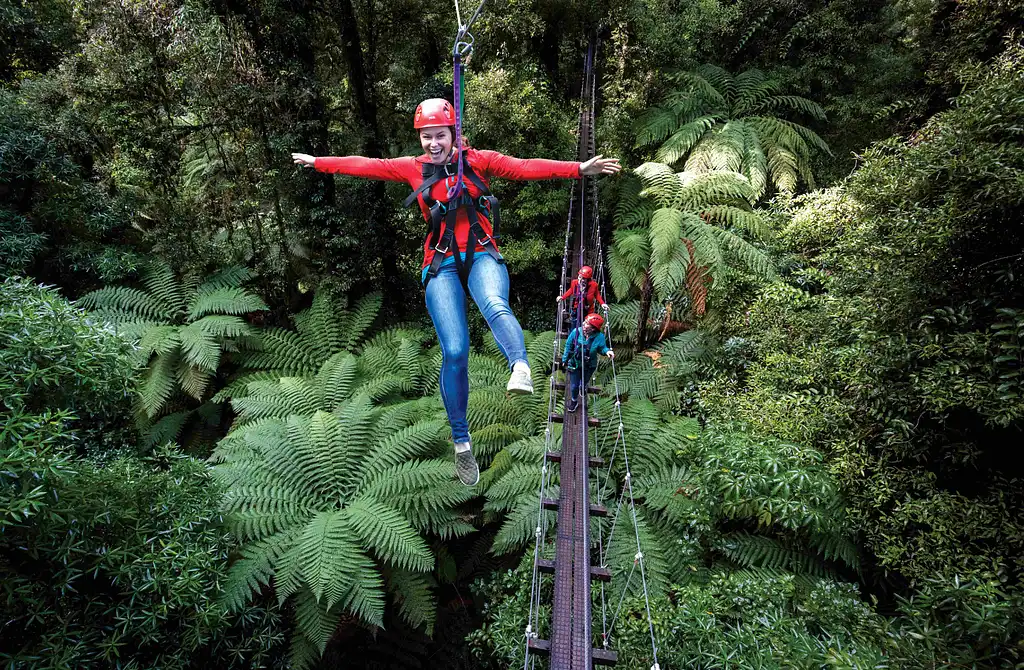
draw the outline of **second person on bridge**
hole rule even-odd
[[[443,99],[426,99],[417,106],[413,121],[424,153],[420,156],[380,159],[357,156],[319,157],[293,152],[293,162],[324,172],[407,183],[414,190],[405,204],[417,202],[429,226],[424,244],[421,280],[425,288],[426,306],[437,333],[443,357],[440,375],[440,390],[452,432],[457,475],[466,486],[476,485],[480,471],[471,450],[471,438],[467,420],[469,332],[466,310],[466,294],[470,295],[481,311],[512,371],[506,389],[513,393],[533,393],[533,388],[522,329],[509,306],[509,275],[497,245],[498,229],[498,201],[490,194],[488,178],[495,177],[518,180],[533,180],[614,174],[621,170],[618,160],[597,156],[583,163],[540,159],[521,159],[463,145],[460,156],[454,155],[455,110],[451,103]]]

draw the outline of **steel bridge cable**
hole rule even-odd
[[[551,418],[557,406],[557,394],[554,385],[558,368],[559,340],[558,334],[566,314],[564,302],[559,302],[556,309],[555,334],[553,338],[551,371],[550,372],[547,423],[545,431],[545,447],[542,459],[541,478],[538,505],[538,520],[535,529],[535,542],[532,572],[530,608],[526,630],[526,641],[524,659],[524,670],[530,666],[529,642],[531,637],[537,637],[539,632],[540,588],[538,581],[538,561],[542,544],[547,534],[548,515],[543,511],[543,499],[550,473],[547,455],[551,451],[553,422]],[[575,197],[571,197],[565,232],[561,273],[559,288],[559,295],[565,292],[569,267],[569,244],[574,216]],[[579,130],[582,131],[583,111],[581,107]],[[581,101],[584,94],[581,90]]]
[[[618,419],[618,428],[622,441],[622,451],[626,473],[624,490],[629,492],[630,508],[633,524],[637,548],[636,561],[635,565],[639,565],[645,603],[646,612],[652,647],[652,652],[654,663],[651,670],[659,670],[660,666],[657,658],[657,646],[653,628],[653,623],[650,606],[650,600],[636,514],[635,502],[632,489],[632,479],[628,459],[628,452],[621,410],[621,403],[615,358],[611,362],[616,401],[615,406]],[[606,281],[605,270],[602,259],[600,271],[602,294],[606,291]],[[605,325],[610,340],[611,335],[610,320]],[[598,235],[601,228],[597,225]]]

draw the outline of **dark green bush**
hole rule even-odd
[[[3,594],[2,615],[7,624],[0,633],[0,657],[10,668],[41,669],[136,667],[170,669],[207,667],[238,668],[266,667],[273,659],[284,634],[277,609],[254,606],[232,615],[216,599],[226,574],[230,540],[215,511],[219,495],[204,464],[168,450],[144,462],[128,456],[103,466],[67,458],[60,449],[71,439],[55,418],[22,416],[6,421],[0,452],[4,454],[0,488],[0,578]]]
[[[0,658],[11,668],[91,668],[132,667],[173,668],[228,667],[248,668],[268,665],[283,634],[276,610],[254,605],[230,615],[217,599],[232,544],[216,511],[221,497],[204,464],[164,448],[145,461],[131,455],[136,447],[130,412],[134,380],[128,345],[105,326],[96,323],[51,290],[14,277],[0,285],[0,390],[4,406],[0,428],[0,613],[6,625],[0,628]]]
[[[6,279],[0,286],[0,400],[8,410],[37,414],[47,411],[66,411],[75,417],[75,433],[83,438],[82,445],[94,450],[121,449],[133,447],[135,440],[131,411],[135,388],[130,344],[47,287],[17,277]]]
[[[838,476],[850,505],[849,516],[862,541],[872,582],[907,594],[929,579],[979,581],[987,570],[1016,575],[1024,563],[1024,492],[1016,459],[1008,458],[1007,445],[1019,441],[1024,411],[1021,393],[1021,316],[1024,237],[1019,224],[1024,210],[1024,47],[1016,46],[974,80],[952,110],[937,115],[908,139],[883,142],[867,152],[863,167],[843,186],[780,205],[780,252],[788,269],[785,280],[762,288],[726,330],[750,343],[752,354],[745,366],[723,365],[700,385],[699,402],[708,418],[741,418],[760,432],[818,447],[826,456],[826,467]]]

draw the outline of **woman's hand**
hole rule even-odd
[[[291,156],[294,163],[306,167],[313,167],[315,162],[315,157],[311,155],[300,153],[292,153]]]
[[[606,355],[610,359],[614,359],[615,357],[614,351],[613,350],[609,350]]]
[[[598,155],[580,165],[580,174],[586,176],[591,176],[603,174],[617,174],[622,169],[617,158],[605,158],[600,155]]]

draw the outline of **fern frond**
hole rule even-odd
[[[726,534],[716,547],[719,552],[742,567],[758,567],[779,570],[786,570],[797,573],[821,576],[826,572],[818,556],[786,547],[776,540],[743,532]]]
[[[239,611],[252,601],[253,596],[269,585],[274,572],[274,566],[281,555],[293,546],[297,533],[292,529],[244,546],[240,558],[232,563],[218,599],[229,611]]]
[[[636,137],[635,146],[639,148],[662,141],[671,134],[678,123],[678,115],[671,108],[653,107],[642,114],[634,125],[634,133]]]
[[[201,370],[208,372],[215,372],[220,363],[221,349],[216,337],[196,324],[192,323],[179,329],[178,336],[180,340],[183,359],[189,364]]]
[[[318,599],[311,591],[304,589],[297,595],[295,608],[297,628],[303,639],[314,647],[318,657],[323,654],[327,643],[334,634],[340,620],[340,611],[331,612],[329,607]],[[298,660],[294,640],[291,652],[293,664]],[[308,651],[300,655],[307,655]]]
[[[197,400],[202,400],[205,393],[212,379],[213,375],[209,372],[185,363],[178,365],[176,377],[182,391],[191,397]]]
[[[140,290],[126,287],[107,287],[85,294],[76,303],[89,310],[102,310],[106,317],[116,322],[121,320],[144,319],[166,323],[173,320],[175,314],[168,310],[159,300]]]
[[[491,553],[498,555],[504,555],[523,548],[534,539],[534,534],[538,519],[539,508],[536,495],[528,496],[523,495],[507,513],[498,532],[495,537],[491,547]],[[555,485],[548,488],[549,497],[557,498],[559,494],[559,487]],[[554,514],[546,511],[542,513],[548,516],[548,526],[554,525]]]
[[[189,320],[194,320],[210,314],[217,314],[240,315],[258,311],[264,311],[269,309],[260,298],[241,288],[217,288],[204,287],[196,295],[189,306],[188,313]]]
[[[392,433],[373,446],[366,457],[367,464],[363,470],[362,478],[369,481],[383,471],[395,465],[416,459],[437,454],[439,447],[446,446],[447,421],[439,420],[423,420],[400,429]]]
[[[222,338],[259,337],[259,332],[239,317],[226,315],[210,315],[202,318],[189,325],[215,338]]]
[[[723,107],[727,104],[726,96],[731,95],[733,86],[732,77],[722,69],[712,65],[705,65],[692,72],[676,72],[674,78],[680,83],[686,85],[697,95],[704,99],[709,106]]]
[[[153,446],[170,442],[176,441],[185,423],[192,414],[192,411],[181,411],[166,415],[152,425],[148,430],[146,436],[146,445]]]
[[[427,575],[403,570],[391,570],[386,577],[387,588],[394,596],[395,600],[404,619],[417,628],[423,627],[427,635],[432,636],[436,615],[436,600],[433,595],[431,587],[431,581]]]
[[[142,363],[147,363],[152,354],[167,355],[175,351],[180,346],[180,339],[178,335],[179,326],[171,325],[156,325],[145,329],[138,344],[137,357]]]
[[[664,141],[655,154],[655,159],[659,162],[672,165],[689,153],[702,137],[713,128],[717,120],[716,116],[710,115],[704,115],[678,128]]]
[[[239,355],[239,362],[244,368],[256,370],[287,370],[292,376],[311,375],[316,373],[324,362],[313,348],[297,333],[277,328],[268,328],[261,332],[262,350],[253,352],[245,352]]]
[[[324,408],[331,411],[343,401],[351,397],[355,392],[359,374],[359,360],[348,351],[340,351],[329,358],[324,364],[317,375],[316,381],[322,393]]]
[[[346,331],[345,348],[349,350],[355,350],[363,339],[379,313],[382,303],[382,295],[378,293],[372,293],[363,297],[351,311],[346,322]]]
[[[252,390],[249,385],[252,383],[263,382],[269,382],[275,384],[283,377],[290,375],[287,371],[272,371],[248,373],[234,380],[218,391],[215,395],[211,397],[210,402],[217,403],[228,401],[234,398],[246,397]]]
[[[140,402],[147,416],[152,419],[157,416],[174,391],[178,358],[176,354],[157,356],[144,376],[140,389]]]
[[[745,210],[738,207],[725,205],[718,205],[707,208],[701,212],[701,217],[710,222],[716,222],[722,225],[733,228],[746,233],[757,239],[769,239],[771,230],[763,219],[755,212]]]
[[[345,349],[346,340],[344,331],[345,313],[338,301],[330,291],[321,288],[314,296],[312,306],[294,317],[295,327],[310,350],[314,350],[317,360],[325,360]]]
[[[349,525],[362,542],[362,545],[369,548],[383,561],[404,570],[423,572],[431,570],[434,565],[434,558],[428,546],[416,530],[397,510],[375,498],[357,498],[347,508]]]
[[[166,263],[156,262],[151,264],[143,276],[143,282],[149,294],[163,306],[165,313],[172,315],[176,315],[184,312],[186,307],[184,294],[181,285],[177,279],[174,272]]]
[[[791,109],[805,114],[817,120],[822,121],[826,120],[826,114],[823,108],[815,102],[798,96],[786,95],[773,95],[750,107],[750,112],[754,113],[779,109]]]
[[[252,272],[246,268],[238,266],[231,266],[221,270],[213,275],[205,279],[201,285],[196,289],[200,292],[225,288],[240,288],[242,284],[253,276]]]

